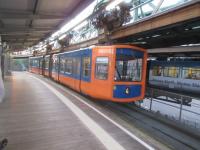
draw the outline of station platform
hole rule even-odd
[[[66,90],[50,80],[43,77],[26,72],[14,72],[11,77],[5,79],[6,94],[4,101],[0,105],[0,139],[4,138],[8,138],[8,145],[5,149],[12,150],[102,150],[106,149],[115,150],[134,150],[155,149],[155,146],[146,139],[142,139],[125,129],[116,120],[114,121],[110,119],[95,108],[84,102],[84,97],[73,91],[68,89]]]

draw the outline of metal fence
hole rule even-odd
[[[182,124],[183,126],[192,128],[199,131],[200,133],[200,98],[197,98],[193,97],[166,91],[158,89],[150,88],[148,88],[147,91],[146,98],[141,102],[136,104],[140,106],[140,107],[169,120]]]

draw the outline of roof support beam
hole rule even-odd
[[[18,32],[4,33],[6,32],[2,33],[1,32],[0,37],[1,35],[4,36],[21,36],[24,35],[22,36],[29,35],[34,35],[43,36],[47,33],[41,32]]]
[[[37,12],[33,14],[33,10],[32,12],[30,11],[22,11],[18,10],[6,9],[0,9],[0,19],[57,19],[64,20],[65,17],[68,17],[64,14],[60,13],[41,12],[41,10],[38,14]]]
[[[64,20],[64,17],[67,17],[63,15],[44,14],[37,14],[33,15],[23,14],[13,14],[9,13],[11,14],[0,14],[0,19],[55,19]]]
[[[19,32],[23,32],[21,33],[26,32],[50,32],[53,30],[49,29],[42,29],[38,28],[40,29],[36,28],[32,28],[28,29],[29,28],[21,29],[11,29],[13,30],[9,29],[3,29],[5,28],[1,29],[0,30],[1,34],[6,33]]]
[[[0,28],[0,32],[8,32],[12,31],[10,32],[15,31],[27,31],[25,30],[32,31],[51,31],[52,29],[52,27],[35,27],[31,28],[23,26],[7,26],[3,28]]]

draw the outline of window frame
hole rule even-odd
[[[64,74],[71,75],[73,75],[73,57],[65,57],[64,61],[65,59],[65,62],[64,65],[65,63],[64,68]],[[66,64],[70,64],[66,61],[71,61],[70,71],[68,71],[66,70],[70,68],[66,68],[69,66]]]
[[[87,77],[87,79],[91,77],[92,63],[91,57],[89,56],[83,56],[82,59],[82,71],[81,76],[86,79]],[[85,73],[84,69],[85,71],[84,66],[84,58],[89,58],[90,61],[89,66],[90,67],[88,76],[85,76],[84,72]]]
[[[181,78],[184,79],[196,80],[200,80],[200,78],[195,78],[192,76],[194,72],[195,71],[199,71],[200,72],[199,68],[191,67],[182,67],[182,72],[181,70],[182,74]],[[184,72],[187,71],[188,71],[188,74],[190,71],[191,74],[190,78],[188,75],[187,73],[187,77],[183,75],[185,75]],[[191,69],[192,70],[190,70],[190,69]]]
[[[175,78],[179,78],[180,74],[180,70],[179,72],[180,68],[181,67],[171,66],[166,66],[164,67],[163,68],[163,77]],[[170,71],[174,70],[170,68],[176,68],[176,72],[177,76],[172,76],[170,75]],[[167,76],[165,73],[165,68],[167,68]]]
[[[95,63],[95,76],[94,74],[95,78],[95,79],[102,80],[108,80],[109,76],[109,66],[110,58],[107,56],[98,56],[97,58],[96,56]],[[108,62],[107,63],[107,75],[106,79],[101,79],[97,77],[97,69],[96,71],[97,63],[97,59],[99,58],[107,58]]]

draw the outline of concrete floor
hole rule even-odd
[[[107,148],[105,146],[89,128],[85,126],[81,120],[66,106],[60,101],[59,97],[52,92],[43,84],[36,79],[32,77],[32,75],[28,73],[15,73],[10,77],[5,80],[6,94],[4,102],[0,104],[0,139],[6,137],[9,141],[7,149],[10,150],[62,150],[70,149],[77,150],[102,150]],[[110,135],[113,140],[117,141],[119,145],[128,150],[136,149],[139,150],[146,149],[145,147],[129,136],[113,124],[95,112],[86,105],[77,101],[74,97],[67,95],[63,90],[58,91],[67,97],[77,106],[81,109],[106,131],[105,132]],[[114,149],[112,144],[109,149]]]

